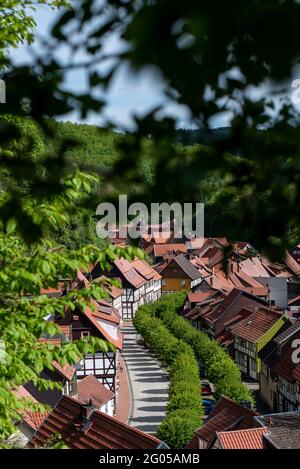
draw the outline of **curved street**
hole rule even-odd
[[[168,394],[168,385],[169,381],[167,373],[161,362],[157,359],[151,351],[138,342],[137,337],[137,332],[133,325],[123,326],[122,331],[124,335],[122,355],[126,365],[130,385],[131,397],[131,408],[129,424],[141,430],[152,434],[155,433],[158,427],[165,416]]]

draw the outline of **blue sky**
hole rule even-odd
[[[165,113],[175,117],[177,122],[177,126],[184,128],[193,126],[190,120],[190,115],[188,110],[183,106],[178,105],[166,100],[163,90],[164,88],[163,83],[159,76],[150,71],[146,71],[135,76],[124,66],[116,75],[105,97],[107,104],[104,114],[114,121],[117,127],[132,128],[132,114],[142,115],[163,103],[165,107]],[[37,35],[44,36],[47,32],[58,14],[46,6],[38,6],[34,14],[37,24]],[[66,76],[66,86],[72,89],[80,91],[84,91],[85,87],[85,79],[83,71],[78,71]],[[23,45],[11,51],[11,56],[15,62],[22,63],[29,58],[29,46]],[[103,121],[96,113],[90,113],[84,122],[100,125]],[[212,123],[212,127],[217,127],[229,124],[227,116],[220,115]],[[107,45],[108,50],[113,50],[117,45],[117,41],[112,38]],[[82,122],[76,114],[71,114],[64,119],[78,122]],[[30,47],[39,47],[37,43]]]

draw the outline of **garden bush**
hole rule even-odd
[[[200,415],[195,411],[188,409],[184,409],[182,410],[177,410],[173,412],[169,412],[164,420],[160,426],[157,433],[157,437],[161,440],[165,442],[172,448],[184,448],[187,444],[193,437],[196,429],[200,427],[202,423],[202,419]]]
[[[193,327],[186,319],[179,315],[185,298],[181,292],[168,295],[163,297],[157,302],[152,305],[151,314],[156,316],[165,324],[168,329],[175,337],[179,338],[191,346],[198,361],[204,364],[208,378],[215,386],[215,391],[214,395],[217,400],[222,394],[237,401],[249,401],[254,408],[255,403],[253,395],[249,389],[243,384],[240,370],[236,364],[218,342],[210,338],[203,332]]]
[[[158,437],[164,441],[172,448],[183,448],[190,440],[196,429],[202,424],[203,411],[201,399],[201,383],[198,363],[191,346],[181,339],[174,337],[160,319],[154,316],[153,311],[153,305],[145,305],[138,310],[133,322],[137,330],[143,337],[145,341],[159,356],[169,367],[168,369],[170,378],[169,395],[167,407],[167,414],[158,431]],[[173,306],[175,309],[178,302],[174,301]],[[163,310],[165,305],[161,305]]]

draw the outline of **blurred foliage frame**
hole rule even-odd
[[[19,118],[30,121],[46,138],[57,141],[57,128],[52,119],[65,116],[75,110],[83,119],[91,112],[102,113],[105,106],[103,96],[121,65],[128,64],[134,73],[149,68],[164,79],[166,96],[174,102],[187,106],[194,123],[206,129],[215,115],[230,110],[233,114],[228,134],[212,141],[209,146],[200,143],[188,151],[175,143],[175,120],[169,117],[163,117],[164,104],[143,117],[134,117],[135,128],[118,141],[118,158],[100,188],[104,196],[113,197],[126,187],[138,200],[153,201],[153,193],[158,201],[197,201],[207,193],[207,207],[218,207],[217,221],[219,233],[233,240],[245,239],[273,259],[282,259],[286,248],[299,240],[300,214],[299,196],[300,160],[299,117],[290,100],[282,100],[279,113],[270,112],[277,102],[278,90],[287,90],[292,68],[299,63],[299,40],[300,4],[294,1],[265,0],[223,1],[173,0],[171,9],[169,1],[113,0],[109,1],[77,0],[72,8],[65,9],[39,53],[32,56],[32,62],[21,67],[13,66],[6,51],[7,47],[17,45],[18,41],[32,41],[34,24],[22,7],[34,3],[30,1],[5,0],[7,8],[12,8],[16,36],[5,30],[5,17],[0,15],[1,72],[7,86],[7,103],[1,108],[7,117],[0,122],[1,174],[5,188],[1,193],[0,208],[2,261],[7,267],[7,277],[0,278],[0,293],[3,298],[0,311],[5,334],[11,334],[15,350],[24,346],[20,334],[14,335],[14,313],[22,306],[18,314],[20,325],[29,335],[23,362],[11,353],[11,369],[2,371],[0,378],[0,401],[2,437],[7,436],[21,409],[10,389],[32,376],[38,381],[38,372],[45,363],[50,363],[54,351],[35,355],[36,369],[27,363],[31,346],[41,334],[41,304],[36,306],[31,323],[26,315],[29,306],[21,296],[19,280],[15,278],[14,260],[19,253],[33,262],[48,255],[49,246],[42,240],[66,220],[64,209],[73,205],[88,205],[82,194],[91,194],[91,170],[65,156],[79,144],[71,138],[60,138],[52,153],[33,159],[34,141],[23,136]],[[70,265],[69,254],[51,260],[50,274],[45,264],[32,275],[30,263],[21,268],[35,294],[40,285],[57,281],[57,273],[79,268],[96,257],[107,263],[120,253],[108,248],[87,247]],[[65,72],[83,68],[90,88],[83,94],[66,89],[64,81]],[[105,39],[111,32],[122,39],[122,48],[112,54],[106,53],[103,47]],[[269,90],[260,99],[252,100],[248,89],[267,84]],[[63,46],[70,51],[68,64],[59,60],[59,52]],[[110,131],[114,124],[107,120],[106,127],[98,132]],[[79,49],[85,58],[82,63],[76,59]],[[73,349],[67,358],[75,360]]]

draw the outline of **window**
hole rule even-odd
[[[166,280],[162,280],[162,285],[165,286],[166,284]]]
[[[184,281],[186,280],[182,280],[181,283],[181,287],[184,287],[186,282]]]
[[[90,336],[90,335],[89,331],[82,331],[81,334],[81,338],[86,338]]]

